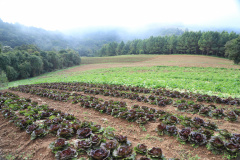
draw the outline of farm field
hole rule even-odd
[[[0,146],[1,153],[8,159],[55,159],[49,144],[53,142],[59,137],[65,137],[58,132],[51,132],[50,127],[44,124],[48,119],[53,120],[57,118],[64,120],[57,123],[61,128],[75,128],[70,126],[71,123],[81,125],[67,139],[71,143],[70,147],[79,150],[79,146],[75,144],[76,139],[82,139],[78,130],[89,127],[93,134],[85,138],[90,138],[92,153],[98,149],[94,145],[91,137],[95,135],[107,140],[103,145],[113,137],[118,144],[126,147],[129,152],[121,156],[118,148],[115,152],[109,151],[111,157],[117,153],[119,157],[114,157],[121,159],[134,156],[137,160],[146,155],[135,154],[134,148],[140,144],[145,144],[149,150],[147,155],[154,160],[154,147],[161,148],[162,153],[156,159],[166,158],[187,159],[225,159],[234,158],[235,153],[239,151],[239,134],[240,96],[240,80],[240,66],[234,64],[229,60],[212,57],[181,55],[152,55],[150,58],[146,56],[123,56],[119,62],[114,58],[82,58],[83,65],[47,74],[34,78],[9,83],[9,89],[2,90],[1,99]],[[22,125],[22,120],[28,118],[47,132],[31,140],[31,134],[25,132],[28,125]],[[107,129],[102,132],[93,131],[96,124]],[[19,102],[15,95],[10,94],[9,92],[16,94],[21,98],[29,98]],[[78,158],[87,157],[87,153],[78,154]],[[124,140],[120,140],[122,136],[126,136],[131,145]],[[110,135],[109,130],[114,130],[115,137]],[[218,155],[212,154],[214,152],[222,152]],[[214,142],[218,142],[218,147],[214,146]],[[53,112],[55,108],[59,112]],[[227,134],[224,129],[229,130]],[[90,120],[93,124],[89,124]]]

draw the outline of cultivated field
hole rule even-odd
[[[71,152],[75,155],[75,149],[78,158],[90,157],[94,159],[97,155],[103,159],[110,155],[114,159],[139,159],[147,156],[151,159],[175,158],[180,159],[210,159],[214,160],[234,158],[239,151],[239,136],[240,94],[240,66],[234,65],[231,61],[214,57],[185,55],[151,55],[150,57],[144,56],[126,56],[103,58],[83,58],[81,66],[46,74],[31,79],[18,81],[9,83],[9,89],[2,90],[0,101],[1,111],[0,120],[0,152],[8,159],[55,159],[55,155],[49,145],[59,138],[66,138],[72,150],[64,151],[65,155]],[[57,155],[61,157],[64,154],[59,151]],[[113,148],[105,147],[112,143]],[[137,149],[138,144],[144,144]],[[104,147],[101,151],[99,146]]]

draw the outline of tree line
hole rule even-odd
[[[142,40],[140,39],[136,39],[131,41],[116,43],[118,42],[112,42],[104,45],[98,52],[98,56],[113,56],[117,55],[138,54],[193,54],[212,55],[220,57],[226,57],[230,58],[233,51],[229,52],[229,48],[230,44],[236,44],[236,40],[240,36],[234,32],[230,32],[224,31],[220,32],[214,31],[201,32],[201,31],[196,32],[192,31],[185,31],[182,35],[160,36],[155,37],[151,36],[150,38]]]
[[[43,73],[49,72],[60,69],[73,66],[75,65],[79,65],[81,61],[81,59],[78,53],[73,50],[69,49],[68,50],[52,51],[43,51],[41,50],[37,47],[33,45],[24,45],[16,47],[13,49],[8,46],[3,46],[2,48],[0,44],[0,78],[8,77],[6,78],[10,81],[12,81],[20,79],[25,79],[31,77],[37,76]]]

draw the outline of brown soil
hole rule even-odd
[[[106,127],[110,126],[116,129],[115,133],[118,134],[127,135],[128,139],[132,142],[134,146],[140,143],[147,144],[148,148],[155,147],[160,147],[163,151],[164,155],[168,158],[173,157],[183,159],[189,159],[197,155],[205,160],[209,159],[213,160],[222,159],[222,155],[215,155],[210,152],[204,147],[193,148],[190,144],[183,145],[178,142],[175,137],[166,136],[160,136],[156,133],[155,129],[159,122],[152,122],[148,123],[145,127],[147,131],[142,130],[137,123],[129,122],[125,120],[119,118],[115,118],[111,116],[106,114],[102,114],[97,111],[87,108],[83,108],[78,105],[80,104],[72,104],[69,102],[60,102],[41,97],[34,95],[18,92],[10,91],[17,94],[21,97],[31,98],[33,101],[37,101],[39,105],[43,104],[47,104],[51,107],[64,111],[64,112],[73,114],[80,120],[86,120],[91,121]],[[54,159],[54,155],[47,146],[57,138],[49,135],[41,139],[37,139],[33,141],[30,140],[30,136],[24,131],[21,131],[2,117],[2,114],[0,117],[0,133],[1,137],[0,141],[1,153],[7,155],[11,154],[16,158],[27,157],[30,159],[42,160],[49,159],[49,160]],[[222,120],[212,120],[210,121],[215,121],[219,126],[219,128],[224,128],[234,133],[239,133],[240,129],[236,126],[238,122],[232,123]],[[121,100],[126,101],[128,106],[135,104],[143,105],[154,108],[159,109],[159,107],[141,102],[118,98],[108,97],[98,95],[95,97],[101,98],[105,100],[109,100],[111,99],[117,101]],[[161,107],[161,109],[174,113],[179,114],[184,114],[181,112],[176,111],[174,107],[170,106],[165,107]],[[205,117],[204,117],[198,116],[207,121],[211,120]],[[194,116],[188,113],[183,113],[192,117]]]
[[[105,68],[124,67],[153,66],[170,66],[191,67],[206,67],[227,68],[236,68],[240,69],[240,65],[234,65],[233,62],[227,59],[213,57],[205,56],[185,55],[160,55],[150,59],[138,62],[125,63],[125,61],[116,63],[108,64],[104,63],[94,64],[84,65],[63,71],[66,72],[74,72],[90,70],[95,69]]]

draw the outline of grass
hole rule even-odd
[[[216,68],[206,67],[208,68],[200,67],[188,67],[166,66],[156,66],[152,67],[123,67],[119,68],[97,69],[88,71],[80,72],[76,72],[61,74],[57,74],[59,71],[46,74],[36,77],[30,79],[11,82],[9,83],[9,87],[14,86],[25,84],[31,84],[51,82],[71,82],[75,81],[82,82],[98,83],[107,84],[113,84],[128,85],[145,87],[152,88],[156,88],[163,87],[171,89],[183,90],[187,90],[193,92],[198,92],[204,94],[214,95],[214,94],[225,97],[231,96],[234,97],[239,97],[240,93],[240,72],[238,69]]]

